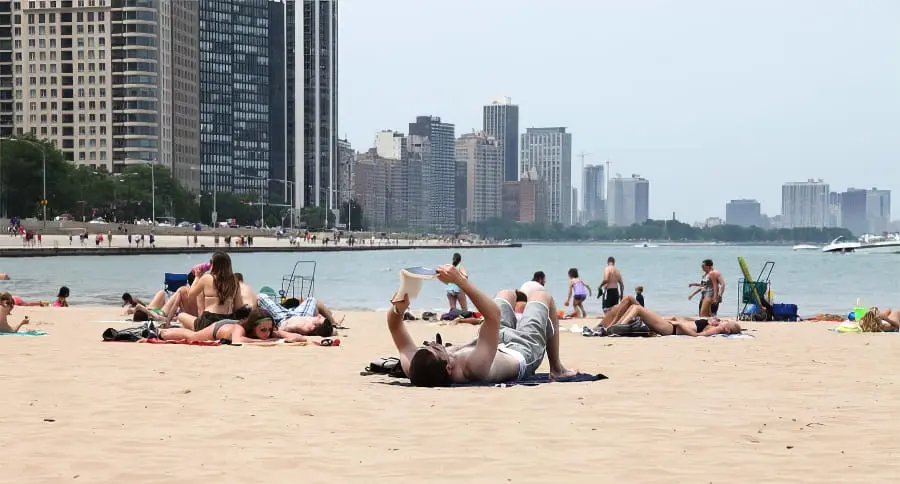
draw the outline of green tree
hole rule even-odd
[[[65,161],[62,152],[56,149],[52,143],[28,135],[16,138],[0,141],[0,201],[3,207],[2,212],[11,216],[40,217],[42,213],[41,202],[44,191],[44,175],[46,174],[47,213],[49,218],[70,207],[74,201],[72,192],[68,186],[73,169],[73,165]],[[43,163],[42,147],[46,154],[46,172]]]
[[[356,231],[365,230],[364,215],[362,208],[356,200],[351,200],[348,202],[344,202],[341,207],[341,223],[346,224],[347,228],[352,231]]]
[[[311,231],[317,231],[325,228],[325,216],[328,215],[328,226],[333,227],[335,223],[335,217],[333,212],[327,210],[327,208],[318,206],[305,206],[300,211],[300,218],[302,223],[305,224],[306,228]]]

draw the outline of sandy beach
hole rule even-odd
[[[97,322],[122,318],[120,308],[15,308],[14,322],[29,314],[33,328],[50,334],[36,337],[0,336],[2,403],[3,482],[301,482],[398,482],[408,478],[440,482],[714,482],[888,482],[896,477],[900,456],[899,425],[897,334],[842,335],[826,330],[828,323],[769,323],[749,326],[754,339],[626,338],[589,338],[563,333],[562,356],[568,367],[608,375],[608,380],[584,383],[552,383],[536,386],[423,389],[386,384],[387,378],[359,375],[369,360],[395,354],[381,313],[348,313],[340,347],[203,347],[100,342],[101,331],[115,325]],[[473,328],[409,322],[414,337],[423,341],[439,330],[447,341],[461,341],[473,335]]]

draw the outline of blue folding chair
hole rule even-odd
[[[170,295],[177,291],[181,287],[187,285],[188,281],[188,274],[174,273],[165,273],[164,278],[164,289],[168,295]]]

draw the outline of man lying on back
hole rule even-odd
[[[493,301],[478,289],[452,265],[443,265],[436,270],[442,283],[454,283],[469,297],[484,318],[476,339],[466,345],[446,347],[439,341],[423,346],[415,346],[405,326],[403,315],[410,304],[406,295],[392,298],[392,309],[388,311],[387,322],[395,345],[399,351],[402,368],[413,385],[426,387],[447,386],[453,383],[480,382],[507,382],[521,380],[532,376],[543,361],[545,350],[549,358],[551,378],[559,378],[575,374],[565,368],[559,358],[559,333],[557,312],[553,299],[546,291],[537,290],[530,293],[521,317],[518,322],[513,308],[516,301],[515,290],[501,291]]]

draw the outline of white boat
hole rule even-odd
[[[793,245],[793,250],[815,250],[819,249],[819,247],[814,245],[804,244]]]
[[[636,248],[654,248],[659,246],[647,243],[643,243],[641,244],[637,244],[633,246]]]
[[[875,236],[867,234],[860,237],[860,241],[842,241],[842,237],[836,238],[829,244],[822,248],[822,252],[833,253],[847,253],[861,251],[873,253],[900,253],[900,237],[895,234],[887,236]]]

